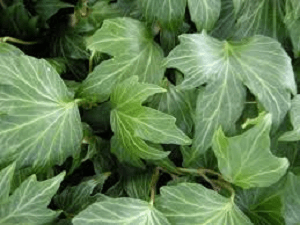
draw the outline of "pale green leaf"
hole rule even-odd
[[[300,109],[300,95],[297,95],[292,101],[292,105],[289,113],[290,115],[290,119],[293,126],[294,130],[285,132],[279,139],[281,141],[296,141],[300,140],[300,115],[299,117]]]
[[[80,225],[84,224],[89,225],[99,225],[97,224],[106,225],[130,225],[134,224],[145,225],[168,225],[170,224],[163,214],[154,208],[153,206],[146,202],[142,201],[138,199],[126,198],[119,198],[115,199],[110,199],[102,202],[98,202],[93,204],[86,209],[73,219],[73,225]]]
[[[288,160],[285,158],[278,158],[273,155],[270,150],[270,139],[269,134],[272,122],[271,121],[271,115],[267,114],[265,117],[261,117],[261,120],[251,129],[238,136],[232,137],[226,137],[221,129],[215,132],[213,140],[213,149],[218,160],[219,169],[226,180],[234,184],[243,188],[260,187],[266,187],[276,182],[285,174],[289,164]]]
[[[52,67],[45,60],[41,60],[26,56],[14,57],[0,57],[0,111],[5,113],[0,118],[0,165],[6,164],[10,161],[16,160],[17,167],[33,166],[36,170],[41,170],[53,165],[63,163],[66,158],[73,155],[79,150],[82,137],[81,123],[77,105],[72,96],[67,89],[63,81]]]
[[[210,31],[214,26],[219,17],[221,9],[221,0],[188,0],[188,5],[191,17],[191,19],[196,25],[198,31],[200,31],[203,29]]]
[[[283,194],[284,204],[285,209],[284,212],[285,221],[287,225],[291,225],[300,224],[300,176],[297,176],[290,172],[289,174],[288,172],[288,177],[286,182],[285,189]]]
[[[282,185],[277,183],[269,187],[263,188],[254,188],[246,190],[239,189],[236,194],[235,201],[239,207],[250,219],[254,224],[259,225],[284,225],[283,210],[283,203],[281,195],[282,191]]]
[[[5,168],[0,171],[0,204],[2,204],[6,202],[9,198],[10,189],[14,173],[15,165],[16,164],[11,164],[11,165]]]
[[[156,21],[158,21],[160,25],[164,28],[166,28],[172,30],[176,30],[182,25],[184,18],[186,4],[186,0],[163,0],[159,1],[155,0],[139,0],[138,2],[140,10],[142,11],[144,17],[146,18],[147,22],[152,23]]]
[[[67,8],[74,7],[74,6],[68,3],[60,1],[61,0],[37,0],[35,5],[34,6],[34,7],[36,11],[42,19],[46,21],[47,20],[49,19],[61,9],[63,8]]]
[[[190,89],[208,83],[203,92],[200,92],[196,114],[196,130],[192,149],[194,157],[204,153],[211,144],[212,134],[220,124],[226,132],[232,131],[234,124],[240,116],[243,109],[246,88],[242,84],[244,83],[263,105],[265,109],[271,113],[275,127],[277,127],[284,117],[290,106],[290,95],[296,93],[296,87],[291,62],[291,60],[279,43],[269,37],[257,36],[244,40],[241,42],[234,42],[220,41],[209,36],[204,32],[201,34],[187,34],[179,36],[181,43],[169,54],[166,66],[177,69],[184,73],[185,78],[182,84],[178,86],[178,89]],[[211,98],[216,99],[211,102]]]
[[[0,56],[17,56],[24,55],[24,53],[18,48],[10,44],[5,43],[1,42],[0,43]]]
[[[149,84],[142,84],[138,82],[138,77],[135,76],[117,85],[113,91],[111,97],[111,102],[114,108],[111,113],[111,124],[112,130],[115,134],[117,139],[123,147],[130,155],[137,156],[144,159],[156,160],[164,158],[170,153],[164,152],[146,144],[145,140],[157,143],[187,145],[191,143],[191,140],[180,130],[176,127],[175,122],[176,119],[173,117],[153,109],[141,106],[142,102],[146,100],[148,96],[158,93],[167,91],[158,86]]]
[[[150,32],[144,24],[136,20],[129,18],[106,19],[102,27],[92,36],[87,40],[88,48],[93,52],[97,51],[106,53],[114,57],[99,64],[83,83],[81,90],[79,93],[82,97],[89,98],[92,96],[96,96],[99,102],[107,100],[113,87],[118,83],[131,76],[138,75],[141,82],[160,84],[163,76],[165,68],[162,66],[163,56],[162,50],[153,40],[153,38]]]
[[[38,225],[50,222],[58,216],[59,212],[57,212],[47,209],[52,197],[56,192],[59,186],[65,175],[65,173],[61,173],[61,174],[51,179],[40,182],[37,181],[35,175],[31,176],[22,183],[14,192],[5,203],[0,205],[0,224],[27,224]]]
[[[193,225],[197,224],[218,225],[248,225],[252,224],[250,221],[234,203],[233,199],[224,197],[212,190],[206,188],[199,184],[193,183],[181,183],[174,186],[165,186],[160,189],[161,196],[156,200],[156,207],[167,217],[171,224],[176,225]]]

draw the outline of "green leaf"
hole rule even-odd
[[[290,118],[291,122],[294,128],[294,130],[285,132],[279,139],[281,141],[296,141],[300,140],[300,119],[298,115],[299,115],[300,109],[300,95],[297,95],[292,101],[292,105],[290,111],[289,110]]]
[[[20,56],[25,54],[18,48],[13,45],[12,45],[5,43],[0,42],[0,56],[6,56],[4,57],[13,56]]]
[[[143,23],[129,18],[106,19],[102,27],[91,37],[87,39],[89,49],[93,52],[98,51],[106,53],[114,57],[101,63],[94,70],[83,83],[79,95],[86,98],[90,98],[92,96],[96,96],[98,101],[101,102],[107,100],[114,86],[118,83],[131,76],[138,75],[140,81],[155,84],[160,84],[163,76],[165,68],[162,66],[163,56],[162,50],[153,40],[152,36]]]
[[[59,212],[56,212],[46,208],[50,202],[52,197],[56,192],[59,186],[65,175],[65,173],[61,173],[61,174],[51,179],[40,182],[37,181],[35,175],[31,176],[22,183],[7,200],[0,205],[0,224],[27,224],[38,225],[50,222],[54,220],[58,216]],[[13,173],[13,166],[11,166],[6,169],[10,169],[10,173]]]
[[[202,31],[204,29],[208,31],[211,31],[219,17],[221,10],[221,0],[188,0],[188,5],[191,17],[191,19],[196,25],[198,31]]]
[[[10,189],[14,173],[15,168],[15,164],[10,164],[12,165],[8,166],[0,171],[0,204],[4,204],[9,199]]]
[[[299,57],[300,53],[300,33],[298,28],[300,25],[300,6],[299,1],[293,0],[287,0],[286,2],[286,6],[285,11],[286,9],[285,19],[284,21],[287,28],[290,34],[291,40],[293,45],[293,49],[295,57]]]
[[[163,214],[154,208],[153,206],[146,202],[142,201],[138,199],[126,198],[119,198],[107,200],[103,202],[97,202],[90,206],[73,219],[74,225],[80,225],[84,224],[89,225],[96,225],[100,224],[105,225],[112,224],[110,225],[128,224],[151,225],[168,225],[170,224]]]
[[[138,2],[140,9],[142,12],[148,23],[152,23],[156,21],[158,21],[160,25],[164,28],[166,28],[172,30],[176,30],[182,25],[184,18],[186,4],[186,0],[163,0],[159,1],[153,0],[140,0]]]
[[[285,216],[285,221],[287,225],[292,225],[299,224],[300,222],[300,210],[299,212],[300,206],[300,200],[299,196],[300,190],[300,176],[297,176],[290,172],[288,174],[286,183],[283,195],[285,211],[284,218]]]
[[[173,116],[176,118],[176,125],[183,131],[189,135],[192,131],[193,126],[194,122],[193,119],[194,109],[189,98],[187,91],[181,91],[176,89],[171,83],[167,82],[167,92],[155,95],[153,101],[150,103],[152,107],[159,110],[160,111]],[[195,93],[192,97],[196,97]]]
[[[74,6],[68,3],[60,1],[61,0],[37,0],[34,7],[36,11],[43,20],[46,21],[49,19],[59,11],[60,9],[65,8],[74,7]]]
[[[79,185],[71,187],[67,187],[63,192],[53,198],[54,202],[58,207],[58,208],[63,210],[69,214],[75,215],[86,208],[93,203],[97,201],[98,197],[97,195],[92,195],[93,192],[96,187],[97,186],[101,185],[101,188],[102,187],[109,174],[105,173],[94,177],[88,180],[81,182]]]
[[[68,91],[63,81],[52,67],[43,59],[39,60],[34,58],[25,56],[15,57],[0,57],[0,111],[6,113],[0,117],[0,165],[6,164],[16,159],[17,168],[31,166],[38,170],[43,170],[55,164],[62,164],[66,158],[73,155],[79,150],[82,137],[81,123],[77,105],[72,96]]]
[[[276,184],[266,188],[254,188],[246,190],[238,190],[236,194],[235,201],[239,207],[251,220],[254,224],[259,225],[280,225],[284,224],[283,211],[283,204],[281,196],[282,191],[282,187],[276,183]]]
[[[187,225],[202,224],[227,225],[238,224],[248,225],[252,224],[249,220],[234,203],[233,199],[224,197],[212,190],[206,188],[199,184],[191,183],[181,183],[175,186],[165,186],[160,189],[161,197],[157,199],[156,204],[157,208],[167,217],[171,224],[175,225],[183,224]]]
[[[215,132],[213,140],[213,149],[218,160],[218,165],[221,172],[225,179],[230,182],[245,189],[253,187],[266,187],[276,182],[285,174],[289,164],[288,160],[285,158],[276,158],[270,151],[270,141],[269,134],[272,122],[271,121],[271,115],[267,114],[266,116],[262,117],[260,121],[251,129],[238,136],[232,137],[230,138],[226,137],[221,129]]]
[[[111,124],[112,130],[115,134],[117,139],[127,153],[127,154],[144,159],[155,160],[164,158],[170,153],[161,151],[147,144],[144,140],[150,141],[154,143],[158,143],[186,145],[190,144],[191,140],[180,130],[175,126],[175,118],[173,117],[153,109],[141,106],[142,102],[146,100],[148,96],[152,95],[156,93],[165,92],[165,90],[155,85],[138,83],[138,77],[135,76],[117,85],[113,91],[111,97],[111,102],[114,109],[111,111]]]
[[[169,54],[166,66],[180,70],[185,76],[183,83],[176,88],[181,89],[190,89],[207,83],[207,85],[199,95],[196,113],[196,130],[192,148],[193,154],[192,160],[206,151],[211,144],[212,135],[219,125],[222,125],[224,131],[233,133],[234,124],[240,116],[244,106],[246,88],[242,85],[246,85],[262,104],[266,110],[272,113],[274,127],[277,127],[284,117],[290,106],[290,95],[296,93],[296,86],[294,80],[294,76],[290,59],[279,43],[269,37],[257,36],[244,40],[241,42],[234,42],[220,41],[209,36],[204,32],[201,34],[186,34],[179,37],[181,43]]]

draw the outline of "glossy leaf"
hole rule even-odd
[[[191,183],[181,183],[174,186],[165,186],[160,189],[161,196],[156,203],[157,208],[167,217],[171,224],[176,225],[183,224],[187,225],[202,224],[227,225],[240,224],[248,225],[252,224],[249,220],[234,203],[232,199],[224,197],[212,190],[206,188],[199,184]]]
[[[287,225],[298,224],[300,223],[300,201],[299,197],[300,189],[300,177],[295,175],[294,174],[290,172],[288,174],[286,183],[283,195],[284,203],[285,210],[284,211],[285,221]]]
[[[154,42],[151,34],[144,24],[136,20],[128,18],[118,18],[114,19],[105,20],[102,27],[91,37],[87,41],[89,49],[93,52],[98,51],[106,53],[114,57],[99,64],[83,83],[79,94],[83,97],[90,98],[90,96],[97,96],[97,101],[101,102],[107,100],[113,87],[118,83],[129,77],[136,75],[138,75],[141,82],[160,84],[165,70],[162,65],[163,55],[162,49]]]
[[[243,42],[234,42],[220,41],[209,36],[204,32],[201,34],[186,34],[179,37],[181,42],[169,55],[167,61],[167,66],[171,68],[175,68],[184,73],[185,78],[182,84],[177,87],[180,89],[190,89],[208,83],[203,92],[200,92],[196,114],[196,128],[195,136],[193,141],[192,156],[191,160],[204,153],[211,144],[211,137],[220,124],[226,132],[233,132],[234,124],[240,116],[244,105],[246,88],[242,86],[246,85],[262,104],[272,115],[274,126],[277,127],[284,117],[290,106],[290,95],[296,93],[296,89],[292,69],[291,61],[278,42],[268,37],[258,36],[243,40]]]
[[[0,204],[2,204],[6,202],[9,198],[10,189],[14,173],[15,168],[15,164],[11,164],[11,165],[5,168],[0,171]]]
[[[224,134],[221,128],[215,132],[213,140],[213,149],[218,160],[218,165],[221,172],[225,179],[232,183],[245,189],[253,187],[266,187],[276,182],[285,174],[289,164],[288,160],[285,158],[276,158],[270,151],[270,139],[269,134],[271,126],[271,115],[267,114],[266,116],[261,116],[259,123],[251,129],[238,136],[228,138]]]
[[[105,225],[112,224],[110,225],[127,224],[153,225],[168,225],[170,224],[163,214],[154,208],[153,206],[146,202],[142,201],[138,199],[126,198],[115,198],[117,199],[112,199],[101,202],[95,203],[82,212],[77,216],[73,220],[74,225],[83,225],[81,224],[92,225],[101,224]]]
[[[135,76],[117,85],[113,91],[111,97],[111,102],[114,109],[111,111],[111,124],[112,130],[115,134],[117,139],[128,154],[140,158],[154,160],[165,158],[170,153],[161,151],[147,144],[144,140],[150,141],[154,143],[177,144],[187,145],[191,143],[190,139],[180,130],[175,126],[175,118],[173,117],[153,109],[141,106],[141,103],[147,99],[150,96],[156,93],[165,92],[165,90],[156,85],[144,84],[138,82],[138,78]]]
[[[77,105],[72,96],[68,91],[65,85],[56,72],[46,61],[40,60],[25,56],[17,57],[0,57],[0,111],[4,113],[0,117],[0,148],[1,146],[0,161],[1,165],[6,164],[16,159],[17,167],[33,166],[36,170],[43,170],[50,166],[57,164],[61,164],[66,158],[75,154],[79,149],[81,141],[82,135],[80,119]]]
[[[56,192],[60,184],[64,177],[64,173],[61,174],[51,179],[40,182],[37,181],[35,175],[31,176],[22,183],[19,188],[16,189],[10,197],[6,192],[8,200],[1,202],[0,209],[0,224],[28,224],[37,225],[47,223],[52,221],[58,216],[59,212],[56,212],[46,208],[49,204],[52,197]],[[12,177],[13,171],[13,165],[5,169]],[[1,190],[1,194],[8,191],[5,189]],[[6,178],[1,177],[1,181]]]
[[[191,19],[196,25],[198,31],[202,31],[202,29],[209,31],[213,28],[216,22],[219,17],[221,9],[221,0],[188,0],[188,5],[191,17]]]

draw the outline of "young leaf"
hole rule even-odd
[[[6,113],[0,116],[0,165],[6,164],[10,161],[16,160],[17,167],[33,166],[36,170],[43,170],[50,166],[57,164],[61,164],[66,158],[76,153],[79,149],[82,137],[80,117],[76,103],[57,73],[45,60],[40,60],[26,56],[14,57],[4,57],[0,56],[0,112]]]
[[[153,109],[141,106],[142,102],[146,100],[148,96],[152,95],[156,93],[165,92],[165,89],[160,88],[159,86],[148,84],[143,84],[138,82],[138,77],[134,76],[117,85],[111,95],[111,103],[114,108],[111,113],[111,123],[112,131],[115,133],[116,137],[128,154],[145,159],[156,160],[164,158],[170,153],[161,151],[151,146],[146,144],[144,140],[150,141],[154,143],[158,143],[187,145],[191,143],[191,140],[180,130],[175,126],[175,118],[173,117]]]
[[[226,132],[232,132],[234,128],[234,124],[240,116],[243,109],[243,105],[245,100],[245,89],[243,82],[272,115],[274,126],[277,127],[284,117],[290,106],[290,95],[296,93],[296,86],[294,80],[294,76],[290,59],[279,43],[269,37],[257,36],[238,42],[219,41],[202,32],[202,34],[186,34],[179,37],[181,42],[170,54],[167,61],[167,66],[179,69],[185,76],[185,80],[177,87],[183,89],[189,89],[207,83],[207,85],[199,95],[196,113],[196,121],[195,136],[193,142],[193,156],[191,160],[195,159],[202,153],[204,153],[211,144],[212,135],[220,124]]]
[[[300,109],[300,95],[297,95],[292,101],[292,105],[289,113],[290,115],[291,122],[294,128],[294,130],[293,131],[289,131],[283,134],[279,139],[281,141],[296,141],[300,140],[300,119],[299,115]]]
[[[170,224],[163,214],[157,210],[151,205],[148,203],[138,199],[126,198],[118,198],[114,199],[110,199],[102,202],[98,202],[93,204],[86,209],[73,219],[74,225],[80,225],[84,224],[89,225],[96,225],[100,224],[105,225],[134,224],[145,225],[168,225]]]
[[[191,16],[191,20],[195,23],[198,31],[202,31],[204,29],[208,31],[210,31],[214,26],[216,22],[219,17],[221,9],[221,0],[188,0],[188,5]]]
[[[285,211],[284,209],[285,215],[285,221],[287,225],[291,225],[298,224],[300,223],[300,210],[299,212],[300,206],[300,200],[299,196],[300,192],[300,177],[295,175],[292,173],[288,173],[288,177],[286,183],[283,195],[284,203]]]
[[[57,217],[59,213],[46,208],[49,204],[52,197],[56,192],[59,186],[65,175],[66,174],[62,173],[61,174],[51,179],[45,181],[39,182],[36,180],[36,176],[32,175],[21,184],[8,199],[7,201],[1,202],[0,209],[0,224],[27,224],[38,225],[50,222]],[[13,174],[13,166],[11,166],[6,169],[10,169],[10,173]]]
[[[160,84],[164,73],[165,68],[162,66],[163,56],[162,49],[154,42],[151,34],[143,23],[129,18],[106,19],[102,27],[91,37],[87,39],[89,49],[93,52],[98,51],[106,53],[114,57],[101,63],[94,70],[83,83],[79,95],[83,97],[90,98],[90,96],[97,96],[97,101],[101,102],[107,100],[114,85],[133,75],[138,75],[140,81],[156,84]]]
[[[233,199],[224,197],[212,190],[206,188],[199,184],[193,183],[181,183],[174,186],[165,186],[160,189],[161,197],[157,199],[156,206],[167,218],[172,225],[183,224],[187,225],[202,224],[227,225],[238,224],[248,225],[252,224],[249,220],[234,203]]]
[[[265,117],[261,116],[261,118],[257,125],[239,136],[232,137],[230,138],[226,137],[221,129],[215,132],[213,140],[213,149],[218,160],[218,165],[221,172],[225,179],[245,189],[253,187],[265,187],[269,186],[277,181],[285,174],[289,164],[288,160],[285,158],[276,158],[270,151],[270,141],[269,134],[272,122],[271,121],[271,115],[267,114]]]

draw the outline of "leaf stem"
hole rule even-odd
[[[5,9],[7,8],[7,7],[3,0],[0,0],[0,4],[4,10]]]
[[[156,184],[159,178],[160,172],[160,168],[158,167],[156,167],[152,176],[151,185],[151,193],[150,204],[153,205],[155,200],[156,186]]]
[[[93,70],[93,59],[95,54],[93,51],[89,59],[89,72],[90,74]]]
[[[29,42],[21,40],[16,38],[10,37],[0,37],[0,42],[8,42],[20,44],[25,45],[33,45],[38,43],[37,41],[33,42]]]

